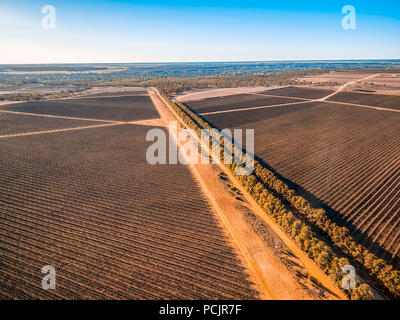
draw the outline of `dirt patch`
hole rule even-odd
[[[245,206],[238,204],[239,209],[243,211],[247,222],[252,226],[255,231],[261,238],[290,273],[290,274],[302,289],[306,291],[311,296],[316,299],[326,299],[329,295],[325,288],[320,285],[316,279],[312,277],[299,259],[268,226],[260,219],[256,216]]]

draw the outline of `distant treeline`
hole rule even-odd
[[[39,100],[43,100],[46,96],[45,94],[27,93],[25,94],[4,94],[0,95],[0,101],[24,101]]]
[[[75,89],[62,91],[58,93],[41,94],[37,93],[4,94],[0,96],[0,100],[15,101],[23,101],[51,99],[65,97],[75,92],[83,91],[89,88],[99,86],[127,86],[156,87],[162,92],[168,95],[175,95],[188,90],[197,89],[222,88],[249,87],[262,86],[285,85],[308,84],[308,82],[296,80],[299,78],[310,75],[317,75],[327,73],[326,69],[310,70],[288,71],[277,72],[266,74],[238,75],[212,76],[185,78],[155,78],[147,80],[142,80],[134,78],[129,78],[107,81],[102,80],[96,81],[81,80],[67,81],[56,81],[48,82],[47,85],[59,86],[66,85],[72,85],[76,87]],[[23,82],[18,85],[25,84]]]
[[[221,88],[247,87],[281,85],[309,84],[305,81],[301,82],[297,80],[298,78],[310,75],[319,75],[328,72],[324,69],[319,69],[317,70],[285,71],[266,74],[238,75],[201,77],[191,78],[159,78],[142,81],[129,80],[129,79],[105,82],[100,85],[134,85],[146,87],[156,87],[162,92],[168,95],[175,95],[188,90],[197,89]]]
[[[115,64],[88,64],[24,65],[0,65],[0,83],[6,80],[16,81],[21,80],[27,80],[44,82],[51,81],[77,81],[81,80],[92,81],[110,81],[128,79],[148,80],[158,78],[189,78],[204,77],[227,76],[262,75],[279,72],[319,69],[328,70],[384,70],[399,70],[399,60],[385,61],[279,61],[217,62],[175,63],[147,63]],[[73,71],[65,74],[48,73],[38,74],[25,74],[23,72],[38,71],[50,71]],[[98,74],[98,70],[106,68],[107,67],[117,67],[120,71]],[[3,73],[9,70],[23,71],[19,74],[11,74]],[[82,71],[89,71],[83,74]]]
[[[105,70],[109,67],[101,66],[76,66],[54,65],[26,65],[22,66],[16,65],[10,65],[8,66],[1,66],[0,71],[5,72],[43,72],[58,71],[75,72],[92,71]]]
[[[69,97],[75,94],[83,91],[89,88],[90,87],[87,87],[83,88],[79,88],[66,90],[62,90],[58,92],[46,93],[22,93],[8,94],[4,94],[0,95],[0,101],[31,101],[36,100],[57,99],[67,97]]]

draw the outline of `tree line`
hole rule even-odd
[[[137,82],[137,85],[147,87],[156,87],[161,91],[168,95],[175,95],[188,90],[197,89],[244,87],[269,86],[275,85],[279,86],[286,85],[294,85],[309,84],[305,81],[297,81],[298,78],[310,75],[319,75],[327,72],[327,70],[321,69],[312,69],[308,70],[287,71],[264,74],[235,75],[221,76],[196,77],[194,78],[160,78]]]
[[[341,280],[343,276],[341,272],[344,265],[349,265],[350,261],[363,269],[374,282],[387,293],[396,298],[400,298],[400,273],[384,260],[379,258],[364,247],[356,242],[346,227],[338,225],[330,220],[325,210],[313,208],[309,201],[298,195],[292,190],[270,170],[266,168],[258,161],[254,160],[254,172],[250,175],[236,176],[237,179],[265,211],[330,278],[341,287]],[[202,129],[212,129],[211,125],[185,105],[179,102],[169,101],[168,92],[161,92],[168,103],[181,118],[187,126],[193,129],[200,135]],[[343,290],[350,299],[373,299],[372,289],[367,285],[359,282],[355,290]],[[235,170],[239,165],[234,161],[227,166],[234,175]],[[220,157],[224,161],[225,153],[222,149]],[[337,250],[333,251],[332,247],[340,250],[342,254],[338,255]],[[321,240],[320,232],[324,234],[325,241]],[[320,231],[317,235],[315,230]]]

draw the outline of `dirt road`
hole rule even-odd
[[[347,298],[343,293],[330,279],[302,250],[298,248],[294,241],[288,237],[284,231],[273,221],[247,192],[225,166],[217,158],[213,157],[219,167],[229,178],[233,182],[235,187],[243,194],[252,211],[274,231],[291,251],[298,257],[311,275],[324,287],[331,293],[333,299],[341,299],[346,300]],[[264,289],[264,296],[271,300],[275,296],[262,274],[253,257],[249,254],[249,250],[244,245],[241,239],[227,220],[225,214],[220,210],[219,205],[215,206],[215,201],[213,193],[205,184],[195,167],[192,165],[192,170],[202,186],[204,191],[216,209],[218,214],[225,225],[246,261],[249,268],[262,285]],[[183,125],[184,123],[177,116],[172,109],[171,110],[164,100],[164,108],[168,107],[169,113],[169,118],[162,116],[170,121],[178,119]],[[155,94],[161,101],[162,99],[154,88],[150,95],[154,99]],[[196,138],[199,145],[206,149],[204,145]],[[176,115],[171,119],[171,113]]]
[[[325,101],[338,93],[342,91],[347,87],[352,85],[358,82],[368,80],[381,74],[378,74],[380,73],[372,75],[371,75],[364,78],[358,79],[347,83],[341,86],[339,89],[323,98],[319,99],[319,101]]]

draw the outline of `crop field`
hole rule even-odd
[[[148,96],[136,95],[131,96],[116,97],[82,98],[45,101],[34,101],[21,104],[8,105],[1,107],[1,109],[19,112],[41,114],[60,116],[75,117],[93,119],[116,121],[133,121],[158,118],[160,116],[152,106],[151,100]]]
[[[335,91],[330,90],[310,88],[305,88],[290,86],[291,87],[286,87],[263,91],[265,92],[259,92],[262,93],[279,96],[294,97],[308,99],[319,99],[324,97]]]
[[[103,97],[116,96],[114,97],[128,96],[147,95],[147,91],[143,89],[138,89],[136,90],[119,91],[103,92],[93,93],[83,96],[86,97]]]
[[[186,104],[193,110],[198,113],[205,113],[210,112],[223,111],[232,109],[245,108],[250,108],[254,107],[271,105],[296,102],[298,101],[290,98],[272,97],[264,96],[260,94],[241,94],[237,95],[218,98],[210,98],[199,101],[193,101]]]
[[[64,119],[58,118],[36,117],[25,115],[17,114],[13,114],[1,112],[1,107],[0,110],[0,136],[12,134],[20,134],[30,132],[36,132],[50,130],[54,130],[68,128],[80,127],[94,125],[103,123],[107,122],[95,122],[78,120]]]
[[[254,299],[258,295],[233,247],[187,166],[183,165],[148,165],[145,156],[147,148],[152,142],[146,142],[145,137],[148,130],[155,127],[129,124],[110,124],[110,126],[73,131],[56,132],[16,137],[2,137],[0,143],[0,298],[13,299],[47,298],[52,299],[169,299]],[[154,108],[143,113],[139,103],[131,105],[132,110],[119,100],[119,107],[111,106],[108,101],[96,108],[92,99],[31,103],[0,107],[44,114],[49,111],[70,116],[84,115],[85,117],[118,119],[119,112],[125,111],[124,120],[135,120],[149,114],[154,117],[159,116]],[[43,275],[41,270],[47,264],[56,268],[56,290],[43,290],[41,286]],[[45,130],[52,127],[59,119],[30,116]],[[10,119],[22,130],[32,130],[32,124],[24,120]],[[0,128],[5,118],[0,112]],[[123,98],[128,104],[133,99]],[[86,102],[91,105],[84,109]]]
[[[375,253],[399,266],[400,244],[400,113],[377,110],[326,102],[308,101],[298,104],[251,110],[241,110],[237,112],[212,113],[204,114],[205,119],[219,128],[243,128],[255,129],[255,154],[285,178],[301,194],[307,193],[314,202],[326,208],[333,220],[348,226],[358,241],[367,246]],[[201,101],[197,101],[196,109],[201,111]],[[194,109],[192,101],[186,104]],[[276,94],[283,95],[282,88]],[[313,94],[313,99],[321,96]],[[352,104],[359,102],[351,100]]]
[[[329,99],[330,101],[352,103],[366,105],[383,108],[388,108],[393,109],[400,110],[400,96],[391,95],[371,94],[360,93],[352,92],[340,92]]]
[[[203,114],[204,118],[214,124],[221,129],[230,128],[239,128],[245,125],[252,124],[255,122],[262,120],[268,120],[272,121],[273,119],[278,118],[286,114],[291,114],[294,112],[304,110],[312,107],[317,103],[313,102],[306,102],[308,103],[292,104],[280,107],[267,108],[263,108],[252,110],[242,110],[238,112],[216,113]]]

